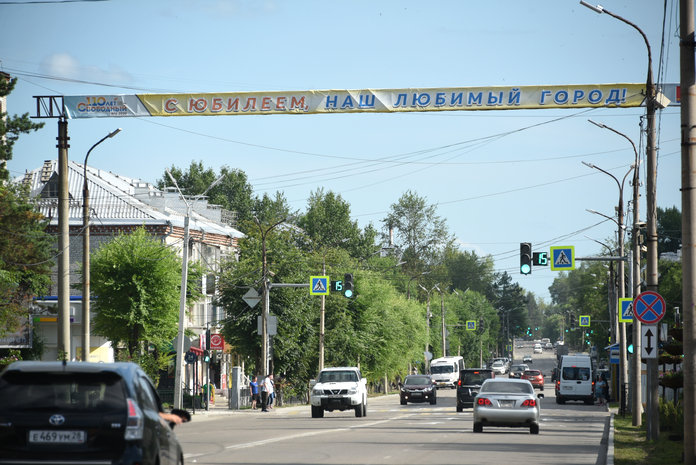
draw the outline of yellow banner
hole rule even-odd
[[[538,86],[480,87],[405,89],[321,90],[217,93],[112,95],[72,96],[63,97],[69,118],[141,116],[170,116],[270,114],[303,114],[371,112],[375,113],[396,112],[453,111],[607,107],[636,107],[642,105],[645,84],[617,84]]]

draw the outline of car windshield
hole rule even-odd
[[[511,371],[525,371],[527,367],[524,365],[513,365],[511,369]]]
[[[480,385],[487,379],[491,377],[489,372],[468,372],[463,375],[462,384],[465,385]]]
[[[480,392],[483,393],[504,393],[527,394],[533,394],[533,387],[527,382],[513,382],[493,381],[489,381],[483,385]]]
[[[562,374],[562,378],[565,380],[574,380],[578,381],[582,380],[586,381],[590,379],[590,367],[585,367],[567,366],[563,367]]]
[[[428,385],[432,383],[431,378],[427,376],[410,376],[405,379],[405,385]]]
[[[436,374],[443,374],[452,373],[454,368],[450,365],[434,365],[436,366],[431,366],[431,373]]]
[[[337,382],[356,382],[358,381],[356,372],[349,370],[341,371],[335,370],[330,371],[325,371],[320,374],[318,382],[322,383]]]
[[[118,374],[109,372],[95,373],[31,373],[12,371],[5,374],[0,381],[0,411],[27,410],[54,410],[101,411],[117,409],[123,409],[126,396],[124,382]]]
[[[492,366],[502,366],[504,362],[500,360],[498,360],[493,362]]]

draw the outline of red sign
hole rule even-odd
[[[666,310],[666,304],[663,298],[659,293],[652,291],[644,291],[635,298],[633,304],[634,316],[644,324],[656,324],[664,317]]]
[[[211,350],[224,350],[224,339],[222,335],[220,334],[211,334],[210,340]]]

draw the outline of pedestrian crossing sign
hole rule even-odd
[[[633,298],[619,298],[620,306],[621,310],[619,316],[619,323],[633,323],[634,319],[633,308]]]
[[[329,283],[329,276],[310,276],[310,295],[329,295],[330,290]]]
[[[469,331],[474,331],[477,329],[476,326],[476,320],[467,320],[466,323],[466,330]]]
[[[550,247],[551,257],[551,270],[555,271],[574,270],[575,268],[575,259],[574,246],[556,246]]]
[[[590,327],[590,315],[580,315],[579,320],[579,326],[582,327]]]

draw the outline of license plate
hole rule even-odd
[[[421,397],[422,395],[422,393],[418,392],[415,392],[411,393],[411,396],[414,397]]]
[[[84,431],[56,430],[31,430],[29,433],[29,443],[36,443],[81,444],[85,443],[86,435]]]
[[[501,408],[512,408],[514,405],[514,400],[500,400],[499,403]]]

